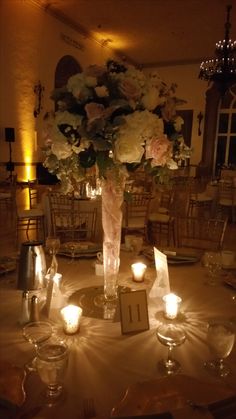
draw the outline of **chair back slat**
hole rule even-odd
[[[227,224],[227,219],[207,219],[191,217],[178,217],[176,220],[176,229],[177,243],[178,247],[189,247],[199,249],[218,250],[222,248],[225,232]]]

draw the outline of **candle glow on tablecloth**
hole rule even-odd
[[[61,316],[62,314],[64,332],[68,334],[73,334],[77,332],[79,328],[80,320],[80,319],[82,315],[82,308],[74,305],[69,305],[61,309]]]
[[[144,263],[140,262],[139,262],[132,264],[131,267],[133,274],[133,280],[136,282],[142,282],[144,279],[145,272],[147,267]]]
[[[181,298],[172,293],[168,294],[163,297],[163,300],[165,304],[165,317],[167,317],[169,319],[175,319],[177,316],[179,308],[179,306],[182,300],[181,299]]]

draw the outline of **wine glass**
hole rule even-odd
[[[180,363],[172,357],[172,352],[174,347],[179,346],[184,343],[186,339],[186,335],[183,329],[179,326],[173,324],[167,323],[169,324],[163,324],[157,328],[157,337],[160,343],[168,347],[167,359],[159,361],[159,368],[162,373],[169,375],[174,374],[180,371],[181,367]]]
[[[216,285],[217,283],[217,279],[219,276],[221,270],[222,264],[221,252],[206,252],[204,256],[205,267],[207,268],[207,273],[209,278],[208,283],[210,285]]]
[[[68,364],[68,349],[67,345],[63,342],[59,341],[49,341],[38,347],[36,352],[37,354],[35,363],[37,371],[42,382],[48,386],[45,393],[46,404],[50,406],[56,403],[62,398],[63,392],[63,383],[65,374]]]
[[[143,237],[139,236],[134,236],[131,241],[131,249],[133,253],[133,257],[136,258],[138,257],[142,249],[143,243]]]
[[[208,324],[207,335],[207,340],[210,351],[213,355],[214,359],[209,361],[205,362],[204,366],[206,367],[208,371],[220,377],[224,377],[228,375],[231,371],[229,367],[225,362],[225,358],[227,358],[231,352],[234,345],[235,339],[235,331],[233,323],[227,320],[214,320]]]
[[[31,322],[27,324],[23,327],[23,335],[25,339],[29,342],[34,345],[36,351],[40,345],[51,337],[53,330],[51,324],[48,322],[39,321],[37,322]],[[26,364],[26,368],[30,371],[35,371],[35,358],[32,359],[34,360],[32,360]]]
[[[50,255],[52,255],[51,265],[49,269],[49,273],[55,275],[57,272],[58,267],[58,263],[56,258],[56,254],[57,254],[60,248],[60,238],[55,236],[48,236],[46,239],[46,243],[45,243],[47,251],[48,250]]]
[[[71,258],[69,262],[68,262],[69,264],[74,263],[76,248],[76,243],[74,242],[70,242],[69,245],[70,252],[71,254]]]
[[[46,247],[51,255],[56,255],[60,248],[60,238],[55,236],[48,236],[46,239]]]

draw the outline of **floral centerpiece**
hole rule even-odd
[[[125,179],[130,171],[142,166],[151,174],[162,182],[170,171],[177,168],[178,161],[189,157],[190,149],[185,145],[181,132],[183,121],[176,113],[176,105],[183,102],[177,99],[175,95],[176,85],[167,86],[156,73],[146,74],[135,67],[109,60],[105,66],[90,65],[85,71],[70,77],[65,87],[53,91],[52,98],[56,104],[56,111],[48,113],[45,118],[47,126],[45,148],[46,158],[43,164],[49,171],[57,176],[61,183],[62,190],[66,193],[76,189],[79,182],[86,177],[87,169],[95,165],[98,169],[98,176],[104,179],[102,190],[104,241],[107,248],[116,242],[119,253],[121,222],[121,209]],[[115,210],[115,206],[119,208],[119,213]],[[108,214],[112,215],[108,222]]]

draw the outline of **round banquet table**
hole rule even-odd
[[[113,319],[104,319],[103,309],[88,312],[85,305],[79,332],[70,336],[64,334],[59,309],[51,309],[50,318],[55,327],[56,333],[66,341],[69,347],[69,364],[65,379],[66,398],[60,405],[51,407],[42,407],[40,400],[43,387],[37,374],[32,372],[27,376],[25,384],[26,400],[21,409],[25,412],[40,404],[40,412],[32,417],[41,418],[74,419],[83,418],[83,399],[93,397],[98,418],[109,418],[111,409],[119,404],[129,386],[136,383],[161,378],[156,364],[161,358],[166,357],[167,349],[157,341],[156,328],[164,319],[161,298],[148,299],[149,329],[140,333],[122,334],[118,309]],[[236,291],[224,285],[220,279],[217,286],[207,285],[205,269],[200,262],[191,265],[169,266],[170,290],[182,298],[180,322],[187,332],[186,342],[174,350],[174,354],[181,364],[183,374],[212,383],[219,380],[210,376],[203,366],[204,361],[211,357],[206,342],[206,325],[209,318],[221,315],[236,320],[236,302],[232,298]],[[33,347],[22,337],[22,328],[18,323],[21,307],[21,299],[22,291],[16,289],[17,271],[1,278],[0,287],[1,293],[0,316],[1,327],[0,334],[0,359],[22,367],[33,356]],[[66,299],[77,297],[82,289],[103,285],[103,278],[95,275],[94,259],[76,259],[72,264],[68,258],[58,257],[59,271],[62,275],[62,290]],[[139,284],[132,281],[130,268],[133,258],[132,254],[121,250],[121,264],[119,276],[119,285],[135,289],[146,289],[147,296],[157,276],[153,263],[148,259],[144,259],[148,266],[145,281]],[[222,385],[236,390],[236,344],[228,359],[233,373],[222,381]]]

